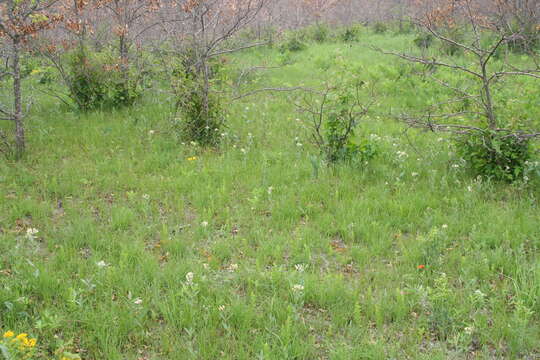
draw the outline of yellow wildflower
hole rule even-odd
[[[3,338],[10,338],[14,336],[14,332],[10,330],[8,331],[7,331],[3,334]]]
[[[28,335],[27,333],[22,333],[18,335],[17,335],[16,339],[20,341],[25,341]]]
[[[33,338],[32,338],[25,344],[29,347],[34,347],[36,345],[37,341],[37,339]]]
[[[194,161],[198,159],[196,158],[198,157],[195,156],[187,158],[188,161]]]

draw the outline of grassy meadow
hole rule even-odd
[[[447,95],[445,89],[414,74],[416,67],[372,50],[369,45],[398,50],[412,48],[413,35],[363,33],[358,42],[310,43],[307,49],[283,56],[276,46],[247,50],[229,57],[226,67],[234,77],[241,68],[264,65],[269,68],[249,75],[241,91],[263,87],[298,86],[314,87],[332,78],[332,69],[345,64],[374,88],[376,101],[357,129],[357,136],[371,140],[378,154],[366,164],[325,166],[310,141],[304,118],[294,107],[295,92],[261,92],[226,105],[230,108],[221,146],[211,150],[177,140],[169,124],[170,102],[158,85],[132,107],[82,113],[69,110],[53,98],[41,94],[28,119],[29,152],[23,161],[0,160],[0,331],[26,332],[37,340],[35,359],[59,359],[67,351],[85,360],[236,359],[534,359],[540,358],[540,222],[538,178],[507,185],[471,177],[458,157],[449,135],[407,129],[393,115],[426,106]],[[538,120],[540,81],[520,79],[498,92],[501,113],[510,118]]]

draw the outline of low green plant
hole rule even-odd
[[[310,31],[311,37],[315,42],[322,43],[328,40],[328,39],[330,35],[330,30],[326,24],[315,24]]]
[[[279,48],[280,53],[293,52],[299,52],[304,50],[308,47],[307,46],[298,36],[292,36],[286,40]]]
[[[455,28],[450,28],[443,31],[443,35],[448,39],[452,40],[453,42],[448,41],[444,41],[440,42],[439,50],[444,54],[450,56],[454,56],[459,55],[463,53],[463,48],[456,44],[465,42],[465,35],[461,29],[457,27],[453,27]]]
[[[355,42],[359,40],[359,37],[363,29],[364,28],[360,25],[354,25],[346,27],[342,30],[340,35],[339,36],[342,42]]]
[[[420,34],[414,39],[414,43],[418,48],[423,49],[427,49],[431,47],[433,43],[435,37],[431,34],[423,33],[421,34]]]
[[[377,34],[384,34],[386,31],[387,33],[388,28],[386,24],[382,22],[377,22],[373,24],[373,31]]]
[[[500,181],[512,182],[522,178],[527,172],[527,165],[532,156],[530,141],[526,138],[522,138],[514,134],[503,134],[491,131],[477,132],[458,137],[456,141],[457,153],[466,161],[467,165],[474,175],[480,176]]]

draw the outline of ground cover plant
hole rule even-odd
[[[178,110],[179,93],[170,94],[172,86],[188,92],[187,83],[170,83],[187,75],[178,62],[169,61],[164,71],[153,73],[154,86],[144,90],[130,106],[99,107],[84,111],[59,101],[48,90],[61,76],[52,69],[53,83],[42,83],[46,57],[33,56],[36,64],[21,84],[23,91],[34,94],[33,104],[25,118],[27,149],[23,159],[1,158],[0,167],[0,358],[17,359],[533,359],[540,356],[540,318],[539,205],[540,167],[537,142],[530,141],[522,175],[509,182],[470,171],[471,159],[454,134],[406,127],[398,118],[454,97],[454,91],[431,80],[435,74],[446,83],[467,84],[455,71],[399,60],[375,49],[389,49],[401,53],[438,51],[439,43],[426,44],[418,32],[402,32],[390,22],[374,22],[372,26],[331,27],[324,42],[289,31],[277,43],[241,49],[223,41],[219,61],[202,61],[208,81],[223,110],[210,143],[180,135],[172,119],[187,115]],[[493,89],[497,113],[509,125],[538,129],[540,81],[533,77],[516,77]],[[178,55],[167,45],[146,54],[159,62]],[[440,60],[468,64],[464,53],[442,52]],[[9,98],[12,82],[0,82],[0,99]],[[300,49],[287,49],[291,39],[303,39]],[[504,154],[513,152],[511,144],[502,144]],[[529,61],[520,52],[515,61]]]

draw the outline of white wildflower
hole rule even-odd
[[[31,240],[35,239],[37,233],[39,233],[39,230],[34,228],[29,228],[28,230],[27,228],[26,234],[27,238]]]
[[[296,271],[300,272],[304,272],[306,267],[305,264],[296,264],[295,267]]]
[[[300,284],[295,284],[297,285],[294,285],[292,289],[296,292],[300,292],[304,290],[304,286]]]
[[[202,223],[201,221],[201,226],[203,227],[207,227],[209,223],[207,221],[203,221]]]
[[[402,151],[397,151],[396,153],[398,157],[398,158],[402,159],[400,158],[404,158],[408,157],[408,154],[406,152]]]
[[[194,273],[192,272],[188,272],[185,277],[186,279],[186,284],[188,285],[192,285],[193,283]]]
[[[134,301],[134,304],[139,305],[141,305],[143,302],[144,301],[140,298],[136,298]]]
[[[238,264],[234,263],[232,264],[230,264],[227,268],[227,269],[229,272],[233,272],[237,270],[238,268]]]
[[[97,262],[96,265],[101,268],[107,267],[108,265],[105,261],[101,260],[102,261]]]

